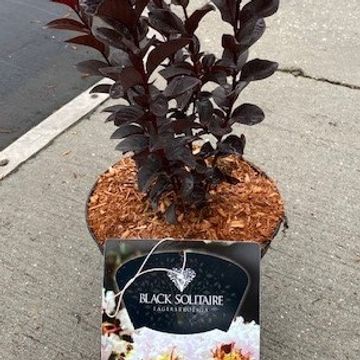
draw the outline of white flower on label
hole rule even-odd
[[[109,335],[102,335],[101,338],[101,360],[109,360],[111,356],[112,355],[116,355],[121,356],[121,360],[123,357],[128,356],[132,349],[132,345],[126,341],[121,339],[119,335],[115,334],[111,334]]]
[[[112,291],[107,291],[106,293],[105,289],[103,289],[102,294],[102,313],[106,312],[104,313],[110,314],[114,312],[116,306],[115,297],[115,293]]]
[[[101,335],[101,360],[108,360],[112,354],[112,345],[111,341],[108,336]]]
[[[127,341],[120,339],[120,337],[118,335],[114,334],[110,334],[109,339],[112,344],[112,349],[113,353],[115,353],[119,355],[124,354],[126,355],[131,349],[131,347]]]
[[[133,335],[133,350],[131,353],[131,360],[167,360],[172,358],[167,355],[176,353],[175,359],[194,360],[218,360],[215,356],[223,353],[224,356],[219,359],[238,360],[260,360],[260,326],[253,322],[249,323],[245,323],[242,317],[238,317],[232,324],[227,332],[219,330],[214,330],[203,333],[188,335],[180,335],[163,333],[147,328],[136,329]],[[227,354],[226,347],[232,345],[231,351]]]
[[[124,310],[120,310],[116,317],[120,322],[122,328],[125,334],[126,333],[131,334],[134,330],[134,328],[130,318],[126,309],[122,309]]]

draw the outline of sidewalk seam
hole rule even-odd
[[[295,77],[299,77],[316,81],[326,83],[337,86],[339,86],[347,88],[354,90],[360,90],[360,86],[358,85],[348,83],[335,80],[331,80],[323,77],[318,77],[307,74],[302,68],[298,67],[292,67],[286,68],[280,68],[276,71],[283,73],[292,75]]]

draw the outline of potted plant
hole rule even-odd
[[[86,213],[90,231],[101,248],[107,238],[181,238],[254,241],[260,243],[265,251],[285,220],[283,201],[273,181],[263,172],[244,158],[245,136],[239,132],[243,127],[256,125],[264,120],[265,114],[257,105],[241,102],[241,94],[251,83],[271,76],[277,69],[278,63],[259,59],[248,60],[249,48],[260,39],[265,30],[265,18],[274,14],[279,7],[279,0],[252,0],[244,3],[240,0],[215,0],[194,11],[189,10],[189,0],[52,0],[69,6],[77,14],[77,19],[65,18],[48,23],[49,28],[72,30],[81,34],[66,42],[88,46],[98,51],[103,59],[86,61],[77,65],[83,74],[106,77],[112,80],[109,84],[96,86],[92,92],[109,93],[112,99],[118,99],[119,103],[104,109],[109,115],[107,119],[117,127],[111,138],[119,141],[116,149],[123,154],[129,154],[99,177],[89,197]],[[217,7],[223,22],[231,26],[232,31],[222,35],[222,54],[220,58],[206,51],[197,35],[198,25]]]

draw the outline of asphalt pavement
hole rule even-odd
[[[68,16],[70,12],[67,7],[52,3],[48,0],[1,0],[0,5],[0,126],[0,151],[74,97],[86,89],[99,79],[83,79],[74,67],[76,63],[93,56],[98,56],[93,51],[63,43],[63,40],[69,37],[71,33],[45,29],[44,25],[50,21],[62,15]]]

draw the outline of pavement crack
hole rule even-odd
[[[294,76],[295,77],[299,77],[316,81],[326,83],[337,86],[339,86],[347,88],[354,90],[360,90],[360,86],[344,82],[333,80],[328,79],[323,77],[318,77],[307,74],[302,68],[294,67],[291,67],[287,68],[280,68],[276,71],[283,73],[289,74]]]
[[[23,336],[33,341],[34,342],[41,344],[42,344],[40,340],[34,336],[29,334],[24,333]]]

